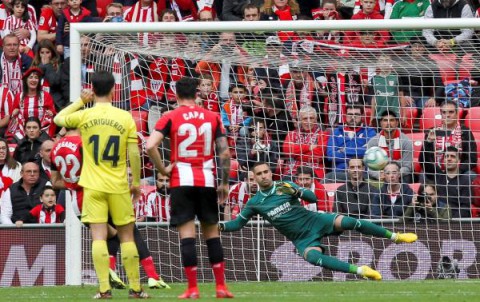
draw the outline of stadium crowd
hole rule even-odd
[[[230,194],[221,218],[233,220],[257,189],[251,170],[256,161],[268,162],[276,179],[291,180],[316,193],[318,204],[304,204],[311,211],[334,211],[360,218],[450,219],[476,217],[480,203],[480,183],[476,137],[480,138],[480,89],[480,73],[469,50],[479,41],[472,29],[440,31],[426,29],[422,31],[352,31],[245,33],[139,34],[138,44],[157,48],[182,47],[202,54],[201,58],[132,55],[117,51],[114,40],[102,35],[86,35],[81,37],[82,71],[81,77],[83,88],[89,88],[89,73],[106,68],[116,75],[115,105],[131,112],[137,122],[142,148],[158,119],[175,107],[175,83],[184,76],[199,78],[197,104],[219,114],[228,138],[232,163]],[[475,18],[479,4],[463,0],[362,0],[264,0],[170,0],[115,0],[53,0],[47,1],[3,0],[0,6],[0,31],[1,35],[0,72],[2,83],[0,90],[0,223],[20,225],[24,222],[52,223],[63,221],[63,192],[57,192],[58,206],[44,195],[49,187],[52,145],[67,132],[54,126],[53,119],[58,112],[69,104],[70,62],[69,26],[77,22],[123,22],[257,21],[336,20],[430,18]],[[138,221],[169,221],[169,179],[156,174],[147,155],[142,152],[143,198],[135,206]],[[392,161],[381,171],[368,170],[362,160],[367,149],[374,146],[382,147]],[[322,69],[309,67],[298,62],[318,53],[335,60]],[[375,58],[367,68],[354,68],[348,64],[357,54],[373,53]],[[409,68],[396,63],[395,48],[408,53]],[[162,149],[165,158],[169,158],[169,141],[165,140]],[[264,63],[252,63],[251,57],[261,57]],[[223,58],[236,57],[235,65]],[[385,50],[379,56],[371,51]]]

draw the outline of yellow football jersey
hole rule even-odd
[[[79,183],[81,186],[103,192],[120,194],[129,191],[129,187],[127,173],[127,143],[137,143],[136,125],[130,113],[106,103],[97,103],[93,107],[75,112],[65,117],[65,126],[69,128],[78,128],[81,133],[83,148],[83,165]]]

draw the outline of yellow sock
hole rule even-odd
[[[102,240],[96,240],[92,242],[92,256],[95,269],[97,276],[99,282],[100,292],[104,292],[111,289],[109,281],[109,257],[107,245],[106,241]]]
[[[126,242],[121,244],[121,250],[122,262],[125,268],[129,283],[129,287],[135,291],[139,291],[141,290],[139,274],[139,260],[138,251],[136,246],[134,242]]]

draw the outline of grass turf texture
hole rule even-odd
[[[235,296],[235,301],[299,301],[303,302],[316,301],[334,301],[339,302],[347,301],[358,302],[387,301],[391,302],[402,301],[428,302],[453,301],[457,302],[468,301],[480,301],[480,279],[478,280],[463,280],[395,281],[380,282],[370,281],[331,282],[235,282],[229,282],[229,288]],[[78,287],[58,286],[56,287],[22,287],[0,288],[0,301],[91,301],[97,287],[92,286]],[[157,290],[145,289],[154,298],[163,301],[179,301],[176,297],[184,291],[185,284],[174,283],[171,290]],[[200,284],[201,301],[219,301],[214,296],[214,284]],[[113,290],[114,301],[132,301],[127,298],[128,290]]]

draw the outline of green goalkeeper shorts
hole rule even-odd
[[[301,237],[296,239],[292,241],[296,248],[299,254],[303,257],[303,254],[306,248],[311,247],[324,247],[321,243],[321,239],[325,236],[332,235],[338,235],[342,232],[335,231],[334,226],[334,222],[336,218],[339,214],[333,213],[319,213],[315,218],[315,219],[305,224],[305,229]]]

